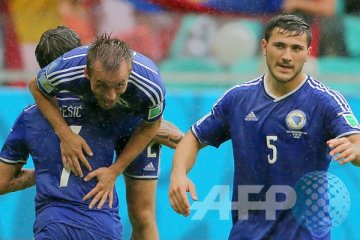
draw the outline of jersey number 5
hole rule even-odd
[[[60,179],[60,182],[59,187],[67,187],[69,178],[70,176],[70,171],[68,171],[64,168],[63,168]],[[81,130],[82,126],[76,126],[72,125],[74,126],[70,126],[71,130],[76,134],[79,134],[80,130]]]
[[[277,160],[277,149],[274,143],[278,139],[277,136],[266,136],[266,143],[268,148],[272,150],[272,152],[271,153],[267,155],[268,161],[270,164],[274,164]]]

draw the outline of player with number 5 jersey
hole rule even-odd
[[[302,222],[298,222],[292,213],[291,206],[286,206],[287,195],[281,192],[274,202],[267,193],[272,187],[285,186],[284,189],[293,189],[296,183],[305,175],[311,172],[328,170],[332,157],[337,154],[334,159],[342,164],[351,162],[355,165],[360,165],[360,127],[348,104],[342,95],[336,91],[330,89],[314,78],[302,72],[302,68],[310,52],[311,32],[309,26],[299,17],[292,15],[279,15],[270,20],[265,30],[261,44],[269,72],[261,77],[234,87],[225,93],[212,107],[211,112],[193,125],[176,149],[172,170],[169,196],[171,204],[175,211],[186,216],[190,214],[190,206],[185,192],[189,190],[193,199],[197,199],[194,185],[186,175],[194,165],[197,153],[201,148],[208,145],[218,147],[226,141],[230,140],[233,148],[234,166],[232,209],[233,226],[228,239],[283,239],[324,240],[331,238],[329,229],[322,231],[314,231],[305,227]],[[238,189],[258,188],[257,192],[244,193]],[[273,217],[269,212],[276,212]]]

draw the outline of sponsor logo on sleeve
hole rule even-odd
[[[163,103],[160,104],[153,108],[149,109],[148,119],[152,119],[160,115],[161,115],[161,114],[163,110]]]
[[[356,128],[360,128],[360,126],[357,120],[353,114],[344,114],[342,115],[346,121],[351,127]]]
[[[39,82],[42,87],[47,93],[51,93],[54,89],[54,88],[47,78],[46,75],[42,75],[39,80]]]

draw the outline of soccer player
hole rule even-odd
[[[52,128],[39,110],[35,104],[23,110],[17,119],[0,153],[0,167],[1,179],[0,190],[2,194],[12,191],[24,189],[34,184],[34,177],[29,170],[20,170],[31,154],[35,168],[36,195],[35,200],[36,217],[34,225],[34,239],[122,239],[122,226],[119,215],[118,198],[114,188],[113,206],[105,205],[100,209],[89,209],[88,205],[90,201],[83,201],[83,196],[96,185],[96,179],[87,182],[64,169],[61,159],[59,140]],[[110,166],[113,162],[114,150],[116,146],[120,149],[124,144],[123,140],[131,135],[129,128],[123,124],[119,124],[122,120],[127,121],[126,116],[122,117],[111,118],[108,113],[103,111],[88,104],[83,104],[79,98],[70,97],[67,92],[63,97],[59,94],[57,98],[62,114],[75,133],[82,135],[94,150],[94,155],[90,158],[94,169],[97,169]]]
[[[296,182],[305,174],[315,171],[327,171],[332,157],[341,164],[351,162],[355,165],[360,165],[360,127],[347,102],[339,93],[330,89],[317,80],[303,72],[303,66],[310,54],[311,32],[309,26],[302,19],[292,15],[279,15],[270,20],[264,31],[264,38],[261,42],[262,52],[266,60],[268,71],[261,77],[234,87],[228,91],[215,103],[210,113],[194,124],[177,146],[174,157],[169,192],[170,204],[176,212],[185,216],[190,215],[190,205],[185,192],[189,191],[192,199],[197,200],[195,186],[187,176],[194,164],[199,150],[208,145],[217,147],[227,140],[232,140],[234,160],[233,201],[236,207],[232,209],[233,226],[228,239],[330,239],[330,231],[320,233],[306,228],[297,222],[290,210],[277,210],[275,220],[269,219],[263,210],[236,211],[244,203],[240,201],[244,193],[237,189],[242,186],[263,186],[267,189],[274,185],[286,185],[294,188]],[[251,193],[245,197],[248,202],[266,200],[265,192],[262,191],[255,196]]]
[[[161,144],[174,148],[183,135],[181,131],[172,124],[162,119],[160,127],[152,141],[136,160],[129,165],[124,172],[125,178],[127,198],[127,204],[129,215],[133,229],[133,239],[154,239],[158,238],[155,217],[155,191],[159,168],[159,149]],[[60,27],[45,32],[40,41],[36,50],[36,55],[39,62],[42,67],[46,65],[54,59],[67,51],[80,46],[80,41],[76,34],[72,30],[65,27]],[[139,124],[139,114],[128,110],[121,108],[109,110],[115,114],[123,111],[134,118],[128,119],[133,126],[128,123],[128,127],[132,129],[136,128],[135,124]]]

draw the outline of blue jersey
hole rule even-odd
[[[117,105],[131,110],[142,117],[145,121],[152,122],[160,118],[163,112],[165,103],[164,99],[165,95],[165,86],[158,69],[153,61],[141,54],[133,51],[132,62],[132,70],[128,81],[128,85],[126,90],[118,100]],[[66,90],[76,94],[86,101],[97,103],[90,86],[90,81],[84,76],[84,68],[86,67],[88,46],[83,46],[70,51],[57,59],[39,72],[36,79],[37,84],[42,93],[48,96],[53,96],[61,90]]]
[[[6,141],[0,154],[0,160],[10,164],[25,164],[30,153],[34,162],[36,177],[36,196],[35,200],[36,218],[34,229],[35,234],[42,230],[48,223],[62,223],[79,228],[90,230],[111,239],[121,239],[122,227],[118,211],[118,200],[116,192],[114,192],[114,207],[110,209],[107,202],[101,210],[88,208],[90,201],[81,200],[88,192],[94,188],[97,182],[95,179],[89,182],[84,182],[83,178],[68,174],[64,169],[61,161],[60,142],[53,129],[38,109],[36,105],[32,105],[24,110],[15,123]],[[135,119],[125,113],[112,114],[108,111],[104,111],[91,104],[84,104],[77,98],[68,97],[59,100],[63,116],[74,132],[82,136],[87,142],[95,155],[87,158],[94,169],[111,166],[114,158],[114,150],[123,148],[135,127],[129,123]],[[89,172],[83,169],[85,175]]]
[[[309,76],[304,83],[296,89],[283,97],[275,99],[266,92],[264,85],[264,77],[236,86],[225,93],[212,108],[211,112],[192,126],[192,131],[201,143],[217,147],[227,140],[232,140],[234,160],[233,203],[237,203],[242,193],[238,186],[264,186],[264,190],[277,185],[286,185],[294,188],[296,182],[307,173],[315,171],[327,171],[331,159],[326,141],[333,138],[360,133],[359,125],[345,99],[339,93],[328,88],[318,81]],[[298,224],[292,215],[290,210],[277,211],[276,220],[266,220],[265,211],[257,210],[246,212],[248,219],[244,220],[240,213],[233,210],[233,226],[229,239],[266,239],[271,236],[269,239],[317,239],[317,236]],[[266,197],[264,191],[257,194],[249,194],[247,201],[263,201]],[[330,234],[326,234],[320,239],[327,239]]]

